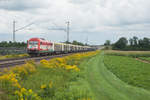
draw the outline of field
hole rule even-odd
[[[144,88],[145,89],[150,90],[150,64],[141,62],[136,60],[137,59],[129,57],[121,56],[107,56],[109,55],[105,56],[104,61],[105,64],[107,68],[111,71],[119,78],[125,82],[131,85]]]
[[[111,50],[107,50],[106,52],[105,50],[105,55],[111,55],[118,56],[122,56],[135,57],[150,57],[150,51],[123,51]]]
[[[56,58],[49,60],[40,60],[40,64],[36,64],[32,61],[28,62],[24,65],[20,67],[20,66],[13,68],[10,71],[6,70],[0,77],[0,100],[150,100],[150,71],[149,73],[150,68],[150,64],[137,60],[137,58],[141,59],[142,58],[148,58],[150,57],[141,56],[148,54],[148,52],[144,53],[145,52],[123,52],[119,53],[115,51],[95,51],[97,52],[80,53],[60,58]]]

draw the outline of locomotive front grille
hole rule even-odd
[[[29,50],[26,52],[31,53],[38,53],[40,51],[36,50]]]

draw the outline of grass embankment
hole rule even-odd
[[[83,60],[86,60],[95,55],[98,52],[89,52],[87,53],[82,53],[64,57],[62,58],[55,58],[48,61],[46,60],[41,60],[40,64],[37,65],[32,62],[28,62],[28,63],[20,67],[17,67],[12,69],[1,76],[0,77],[1,90],[9,97],[9,100],[60,100],[93,100],[94,97],[90,90],[88,86],[83,83],[85,83],[84,78],[83,69],[85,69],[78,66]]]
[[[28,57],[30,55],[26,54],[13,54],[11,55],[6,55],[4,56],[0,55],[0,60],[5,59],[13,58],[17,58]]]
[[[80,66],[86,66],[85,76],[86,75],[87,75],[86,77],[91,90],[92,90],[93,94],[95,94],[95,100],[150,100],[150,92],[141,88],[134,87],[129,85],[126,83],[122,81],[111,72],[107,69],[103,62],[104,55],[102,53],[101,55],[97,55],[97,56],[89,60],[87,64],[87,62],[85,62]],[[120,72],[118,71],[118,73],[122,73]],[[136,73],[135,70],[134,72]]]

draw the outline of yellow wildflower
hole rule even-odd
[[[11,80],[11,81],[16,83],[17,82],[19,81],[13,77]]]
[[[41,85],[41,89],[45,89],[46,87],[45,83],[44,85]]]
[[[17,91],[15,91],[15,94],[21,97],[23,96],[21,92]]]
[[[25,88],[21,88],[21,93],[25,93],[27,90]]]
[[[22,97],[20,100],[24,100]]]
[[[12,85],[18,88],[21,88],[21,85],[18,83],[15,83]]]
[[[44,59],[39,62],[45,65],[48,64],[48,61]]]
[[[77,72],[80,71],[80,70],[77,66],[75,69]]]
[[[52,88],[53,82],[52,84],[52,80],[49,84],[49,87]]]
[[[30,94],[33,93],[32,89],[29,89],[29,92]]]
[[[18,94],[19,94],[19,91],[17,90],[13,93]]]

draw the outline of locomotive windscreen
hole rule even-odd
[[[36,48],[37,50],[38,46],[38,41],[29,41],[29,49],[33,48],[34,50]]]

